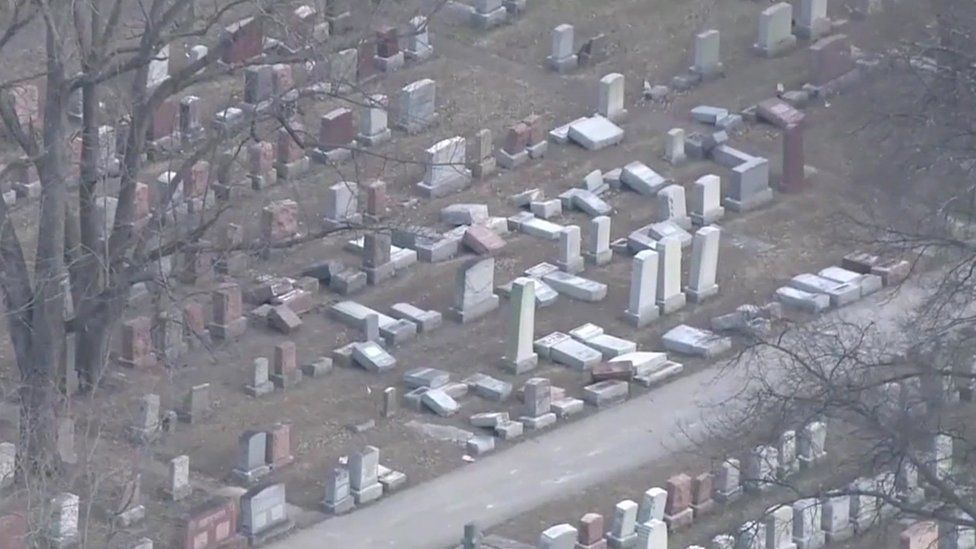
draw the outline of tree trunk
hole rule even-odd
[[[21,445],[17,453],[17,471],[19,479],[45,477],[56,477],[60,474],[62,465],[57,449],[56,433],[57,425],[55,409],[57,404],[56,389],[50,380],[41,375],[33,379],[27,378],[20,390],[20,439]],[[30,365],[27,369],[32,372],[42,372],[46,369]]]

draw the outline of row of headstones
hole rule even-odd
[[[912,462],[904,460],[896,472],[883,472],[873,477],[858,478],[847,487],[845,494],[798,500],[791,505],[780,505],[767,510],[761,520],[750,521],[740,526],[737,536],[721,535],[713,539],[712,546],[722,549],[734,547],[748,549],[778,549],[792,543],[799,547],[822,547],[827,543],[839,542],[864,533],[882,520],[898,513],[898,507],[886,500],[890,498],[917,506],[925,497],[923,488],[919,486],[918,471]],[[953,441],[950,436],[940,434],[932,438],[931,449],[924,454],[922,466],[929,468],[938,479],[947,480],[953,473]],[[938,547],[971,548],[976,544],[976,531],[945,522],[942,526],[944,535]],[[902,548],[934,547],[927,529],[930,522],[910,528],[901,537]],[[933,545],[922,545],[921,540],[931,540]]]
[[[554,526],[541,533],[538,543],[539,549],[560,549],[579,548],[596,549],[606,547],[635,547],[643,549],[668,549],[668,533],[690,528],[695,520],[715,510],[717,504],[725,504],[737,499],[743,494],[738,459],[728,459],[713,473],[703,473],[693,478],[684,473],[668,478],[667,489],[656,487],[646,490],[640,505],[630,500],[621,501],[616,505],[609,530],[605,532],[603,515],[591,512],[583,516],[577,529],[565,523]],[[800,454],[790,447],[794,457],[790,470],[784,472],[784,476],[796,472],[800,466],[811,467],[825,457],[824,444],[825,426],[821,423],[815,422],[804,427]],[[758,491],[770,486],[761,476],[752,476],[761,465],[749,465],[744,483],[746,491]],[[769,457],[754,452],[748,457],[749,463]],[[792,445],[795,440],[794,432],[790,431],[781,437]],[[780,549],[781,545],[770,545],[770,549]],[[464,547],[477,547],[477,544],[463,544]]]
[[[326,512],[337,515],[346,513],[352,510],[358,505],[364,505],[380,498],[385,493],[390,493],[400,488],[406,483],[407,479],[404,473],[381,466],[379,449],[368,445],[363,451],[354,453],[349,457],[347,467],[337,467],[330,470],[327,477],[323,505]]]
[[[192,509],[181,519],[166,547],[179,547],[183,549],[216,549],[230,543],[247,541],[252,545],[258,545],[273,537],[281,536],[295,526],[288,515],[285,484],[278,483],[255,486],[240,496],[239,500],[218,498]],[[52,549],[64,549],[77,546],[81,538],[80,522],[80,497],[66,491],[51,499],[46,519],[38,538],[43,538]],[[27,519],[23,513],[12,513],[0,517],[0,542],[12,548],[25,547],[29,539]],[[142,538],[125,546],[128,549],[153,549],[154,543],[148,538]],[[186,456],[181,456],[182,463],[187,464]]]
[[[908,275],[910,268],[909,261],[897,259],[888,260],[862,253],[856,253],[845,256],[840,267],[834,266],[823,269],[815,275],[807,273],[794,276],[787,285],[776,290],[776,299],[784,304],[812,313],[819,313],[832,307],[840,307],[872,294],[884,287],[898,284]]]

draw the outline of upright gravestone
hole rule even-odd
[[[150,318],[143,316],[124,322],[122,328],[122,350],[119,362],[124,365],[135,368],[145,368],[153,366],[156,362],[153,350],[151,331],[152,327]]]
[[[782,176],[779,188],[784,192],[801,192],[807,185],[804,164],[804,152],[803,135],[804,129],[802,124],[794,124],[786,127],[783,131],[783,149]]]
[[[578,536],[577,529],[567,524],[560,524],[550,527],[541,533],[537,544],[538,549],[573,549]]]
[[[612,73],[603,77],[599,82],[598,104],[597,113],[614,122],[619,122],[628,115],[624,105],[625,80],[624,75],[617,73]]]
[[[324,503],[324,507],[327,512],[337,515],[343,514],[348,512],[354,508],[354,502],[350,492],[350,479],[348,470],[343,468],[333,468],[328,474],[326,481],[326,485]]]
[[[759,54],[766,57],[775,57],[791,50],[796,46],[797,40],[792,33],[792,24],[793,20],[792,5],[786,2],[781,2],[767,8],[760,13],[759,22],[758,39],[754,47]]]
[[[320,121],[317,147],[312,151],[311,158],[320,163],[326,164],[332,162],[339,162],[350,157],[356,136],[353,121],[352,111],[346,108],[338,108],[322,115]]]
[[[265,462],[274,470],[278,470],[292,463],[294,460],[291,449],[290,424],[282,423],[277,423],[267,431],[268,436],[267,441]]]
[[[183,543],[182,547],[204,548],[208,549],[227,546],[233,546],[234,540],[243,541],[237,531],[238,519],[237,501],[222,498],[209,501],[193,508],[185,520],[181,538]]]
[[[294,527],[294,523],[288,516],[286,498],[286,489],[284,483],[279,483],[254,487],[241,496],[241,529],[243,534],[248,537],[252,546],[257,546],[274,537],[280,536]]]
[[[274,144],[268,141],[263,141],[249,145],[247,150],[248,160],[248,177],[251,182],[251,188],[254,190],[261,190],[275,183],[276,181],[276,173],[274,169],[275,155]]]
[[[704,226],[709,225],[721,219],[724,215],[724,209],[721,205],[721,181],[719,176],[710,174],[702,176],[696,180],[693,186],[689,202],[690,210],[690,217],[694,225]]]
[[[769,164],[768,159],[760,157],[754,157],[732,168],[731,179],[727,195],[724,200],[725,207],[737,212],[744,212],[759,208],[773,200],[772,190],[769,186]]]
[[[353,453],[349,458],[350,489],[356,503],[360,505],[379,499],[383,492],[383,486],[378,482],[379,448],[368,446],[361,452]]]
[[[245,431],[239,438],[239,454],[238,463],[233,472],[236,478],[246,484],[252,484],[269,473],[270,469],[266,462],[267,446],[267,433],[263,431]]]
[[[409,24],[409,30],[410,34],[407,37],[407,45],[403,52],[407,59],[419,62],[427,59],[433,55],[433,49],[429,36],[428,17],[418,15],[410,19]]]
[[[630,500],[625,500],[616,504],[611,523],[610,533],[609,531],[606,536],[609,547],[613,549],[627,549],[635,546],[637,542],[636,523],[638,504]]]
[[[635,255],[632,268],[628,306],[624,316],[631,325],[638,327],[643,327],[659,317],[659,309],[655,301],[658,289],[658,264],[659,258],[658,253],[652,250],[644,250]]]
[[[270,393],[274,391],[274,386],[270,380],[270,371],[268,359],[264,357],[258,357],[253,360],[248,381],[244,388],[245,393],[253,397],[259,397]]]
[[[327,227],[336,228],[357,224],[361,222],[361,215],[359,211],[359,197],[358,184],[351,181],[344,181],[332,185],[328,189],[326,200],[326,205],[323,222]]]
[[[146,394],[139,398],[137,404],[137,411],[135,420],[128,429],[131,440],[142,443],[152,440],[159,431],[160,396],[156,394]]]
[[[800,0],[799,5],[799,14],[796,19],[796,33],[799,37],[816,40],[827,34],[831,31],[832,24],[829,18],[827,18],[827,0]]]
[[[586,260],[595,265],[600,266],[609,264],[613,256],[613,251],[610,246],[611,228],[611,218],[607,216],[598,216],[591,219],[588,233],[586,250],[584,253]]]
[[[474,9],[471,13],[471,24],[475,27],[484,30],[490,29],[503,23],[507,18],[507,10],[502,4],[502,0],[475,0]]]
[[[480,259],[473,259],[462,265],[457,272],[455,283],[454,303],[449,312],[450,316],[462,323],[471,322],[498,308],[500,299],[494,293],[494,258],[488,257]]]
[[[559,73],[564,73],[576,68],[578,64],[578,57],[574,48],[574,26],[567,24],[561,24],[553,29],[551,37],[551,54],[546,58],[547,63],[551,69]]]
[[[657,291],[657,303],[663,315],[669,314],[684,307],[686,303],[686,296],[681,290],[681,239],[673,235],[656,242],[657,251],[660,257],[658,264]]]
[[[212,406],[210,394],[210,383],[203,383],[191,387],[187,394],[178,413],[180,421],[192,424],[199,422],[209,417],[212,412]]]
[[[308,171],[309,161],[304,149],[296,140],[294,135],[303,135],[305,132],[304,127],[300,124],[292,122],[291,127],[295,134],[293,135],[287,128],[281,128],[277,131],[275,148],[276,156],[275,162],[276,178],[280,180],[294,179]]]
[[[359,61],[359,53],[357,49],[353,48],[349,48],[335,53],[329,59],[329,81],[333,94],[349,93],[357,84],[357,73]]]
[[[215,339],[235,339],[243,335],[247,326],[247,321],[242,312],[242,300],[240,287],[234,283],[224,283],[212,292],[213,321],[209,326],[209,332]]]
[[[463,190],[471,181],[471,172],[465,167],[466,151],[466,141],[464,137],[453,137],[439,142],[426,150],[426,169],[424,179],[417,184],[422,194],[430,198],[439,198]]]
[[[50,501],[49,520],[45,537],[49,543],[52,549],[75,547],[79,541],[79,497],[71,493],[61,493]]]
[[[391,237],[389,233],[371,232],[364,235],[363,258],[363,269],[366,273],[368,284],[375,285],[393,277],[395,273],[395,266],[391,256]]]
[[[734,458],[725,459],[715,470],[715,500],[721,503],[726,503],[737,499],[741,494],[740,471],[740,461]]]
[[[559,257],[557,261],[557,266],[563,271],[572,274],[580,273],[584,268],[584,262],[581,253],[581,232],[579,226],[575,225],[565,226],[560,232],[559,237]]]
[[[690,230],[692,223],[691,218],[687,215],[687,211],[684,186],[679,185],[669,185],[660,189],[655,197],[656,205],[656,222],[670,221],[685,230]]]
[[[692,72],[700,76],[705,81],[712,79],[722,74],[724,70],[720,55],[720,34],[718,30],[710,29],[697,34],[695,38],[694,47],[694,63],[691,69]]]
[[[290,388],[300,383],[302,374],[298,368],[296,346],[293,341],[287,341],[276,345],[274,349],[272,373],[270,378],[275,387],[281,389],[285,389]]]
[[[685,145],[685,131],[681,128],[674,128],[668,131],[665,142],[665,150],[664,157],[666,161],[675,166],[683,164],[686,160]]]
[[[392,139],[392,133],[388,126],[388,99],[386,95],[376,94],[366,97],[366,104],[360,110],[358,141],[365,146],[376,146]]]
[[[719,288],[716,282],[716,277],[721,230],[716,227],[709,226],[698,229],[693,238],[692,258],[689,283],[684,292],[693,303],[699,303],[718,293]]]
[[[412,83],[402,88],[397,103],[398,110],[394,125],[410,134],[417,134],[428,128],[434,121],[436,117],[436,84],[434,80],[424,79]]]
[[[529,278],[518,278],[513,282],[510,297],[511,312],[506,343],[506,350],[502,363],[503,368],[517,375],[530,371],[536,367],[539,358],[533,350],[535,314],[535,289],[536,281]]]
[[[185,455],[180,455],[170,460],[169,465],[169,482],[166,491],[174,501],[179,501],[189,496],[192,492],[192,487],[189,480],[189,456]]]

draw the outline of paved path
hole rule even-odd
[[[271,546],[275,549],[377,549],[391,547],[402,549],[438,549],[459,541],[465,523],[475,520],[485,529],[551,501],[565,497],[688,446],[688,436],[701,433],[700,418],[715,404],[728,399],[741,389],[745,374],[737,370],[720,369],[712,368],[684,377],[623,404],[569,424],[430,481],[385,498],[375,505],[317,524]],[[917,303],[921,293],[917,285],[905,285],[896,295],[874,296],[830,315],[842,315],[846,321],[870,321],[887,331],[898,330],[897,322],[907,308]]]

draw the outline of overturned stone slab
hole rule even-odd
[[[543,337],[538,339],[533,342],[533,350],[538,354],[540,358],[547,359],[551,359],[551,352],[552,348],[563,341],[567,341],[572,339],[570,335],[560,332],[553,332]]]
[[[407,371],[404,375],[404,383],[410,388],[425,387],[432,389],[442,387],[450,381],[450,373],[439,369],[422,367]]]
[[[807,292],[825,294],[829,296],[831,305],[835,307],[839,307],[860,299],[861,295],[860,287],[858,285],[849,283],[841,283],[825,278],[807,273],[794,276],[789,283],[789,286]]]
[[[383,349],[380,345],[374,342],[353,343],[352,352],[352,358],[355,363],[370,372],[379,373],[385,372],[393,369],[396,364],[395,358]]]
[[[441,417],[448,417],[458,412],[460,407],[456,400],[449,395],[442,389],[432,389],[425,392],[421,398],[422,404]]]
[[[491,376],[481,373],[477,373],[462,381],[477,395],[491,401],[502,402],[508,399],[512,392],[513,388],[511,383],[497,379]]]
[[[583,400],[592,405],[598,407],[605,407],[624,402],[629,397],[629,385],[626,381],[616,380],[604,380],[584,387],[583,392]]]
[[[662,342],[666,350],[684,354],[709,358],[713,358],[731,349],[732,343],[730,338],[721,336],[713,332],[682,324],[670,330],[662,336]]]
[[[606,284],[563,272],[554,272],[544,276],[543,280],[559,293],[564,294],[574,299],[591,302],[600,301],[606,297],[607,292],[607,288]]]
[[[569,338],[553,345],[549,350],[549,358],[554,362],[565,365],[575,370],[581,371],[585,371],[600,363],[604,359],[601,352],[579,341]]]
[[[396,303],[391,308],[391,314],[397,319],[410,321],[416,325],[419,332],[423,333],[427,333],[432,331],[441,325],[442,321],[442,316],[440,312],[432,310],[426,311],[407,303]]]
[[[568,130],[568,139],[591,151],[600,150],[613,145],[619,144],[624,139],[624,130],[603,116],[596,115],[570,124]]]
[[[628,164],[623,168],[620,179],[621,183],[632,189],[639,194],[647,196],[652,196],[665,187],[670,183],[669,181],[649,167],[639,161],[635,161]]]
[[[777,289],[775,295],[777,300],[781,301],[785,305],[799,309],[806,312],[815,313],[821,312],[830,306],[830,298],[827,294],[809,292],[791,287],[782,287]]]
[[[679,374],[683,371],[683,364],[669,361],[665,353],[657,352],[633,352],[610,359],[610,363],[621,363],[626,364],[631,368],[633,375],[633,380],[646,387],[656,386]]]

